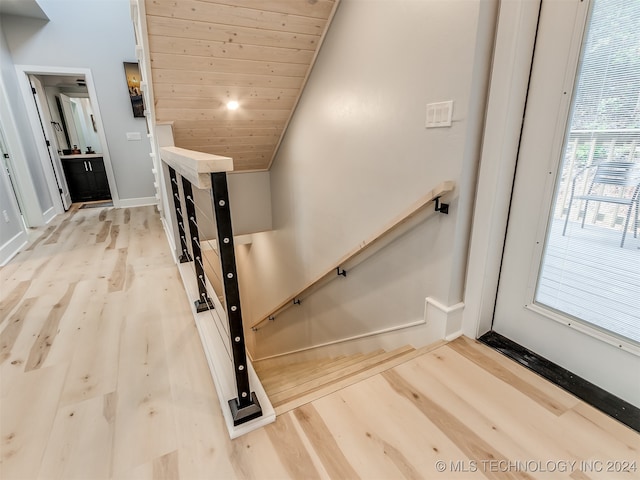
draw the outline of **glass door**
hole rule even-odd
[[[542,5],[529,91],[493,327],[495,331],[517,342],[633,404],[640,406],[640,246],[638,203],[640,183],[640,2],[623,0],[565,1],[546,0]]]

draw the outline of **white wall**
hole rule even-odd
[[[4,167],[2,158],[0,158],[0,265],[4,265],[27,241],[26,231],[23,225],[18,206],[7,171]],[[9,154],[1,123],[0,125],[0,155]]]
[[[303,307],[296,307],[257,333],[254,355],[261,356],[277,352],[260,338],[278,337],[290,347],[305,347],[333,339],[415,321],[423,318],[425,297],[430,296],[449,306],[462,300],[472,203],[497,2],[477,0],[431,0],[418,2],[409,0],[343,0],[271,171],[271,184],[274,232],[255,235],[253,245],[238,247],[244,310],[248,324],[260,319],[266,312],[323,271],[443,180],[454,180],[460,187],[450,198],[450,216],[434,216],[358,268],[360,273],[327,287]],[[425,130],[425,104],[454,99],[453,127]]]
[[[5,36],[5,29],[0,29],[0,117],[6,138],[7,146],[11,153],[22,194],[25,198],[26,208],[25,214],[30,226],[42,225],[44,221],[42,214],[53,208],[53,202],[49,194],[44,174],[35,145],[35,140],[22,101],[13,60]],[[0,16],[0,24],[4,23],[4,18]]]
[[[40,0],[39,4],[50,18],[49,22],[20,17],[7,17],[3,19],[2,26],[14,64],[60,67],[90,68],[93,76],[120,200],[153,197],[156,191],[153,186],[152,163],[149,155],[150,147],[144,118],[133,118],[122,62],[136,61],[134,36],[128,0]],[[142,132],[142,141],[127,141],[126,132]]]

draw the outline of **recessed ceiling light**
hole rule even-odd
[[[239,107],[239,103],[236,101],[229,101],[226,106],[230,110],[237,110]]]

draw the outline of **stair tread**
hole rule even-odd
[[[344,364],[354,362],[363,355],[358,353],[356,356],[346,356],[327,362],[317,363],[306,368],[289,372],[284,372],[266,380],[263,384],[267,390],[280,387],[284,384],[293,383],[297,384],[301,383],[301,380],[308,378],[320,371],[332,371]]]
[[[319,389],[327,385],[385,363],[389,360],[415,352],[414,348],[410,346],[405,346],[392,351],[379,354],[329,374],[298,385],[292,388],[268,396],[275,407],[298,397]]]
[[[273,364],[268,361],[273,359],[255,361],[253,364],[256,372],[267,372],[280,370],[292,366],[296,367],[299,366],[310,365],[321,360],[322,361],[331,360],[323,357],[323,359],[316,359],[304,360],[296,362],[281,364],[283,363],[277,364],[279,363]]]
[[[325,385],[303,393],[298,394],[294,397],[280,399],[277,404],[272,401],[277,416],[283,414],[300,406],[318,399],[389,369],[434,350],[447,343],[446,341],[438,341],[438,342],[398,355],[386,361],[372,367],[342,378]]]
[[[313,367],[315,365],[328,363],[342,359],[345,356],[339,356],[330,358],[309,360],[305,361],[288,364],[271,366],[263,369],[257,368],[256,371],[259,375],[263,376],[265,379],[269,379],[290,371],[293,372]]]
[[[366,354],[358,354],[347,358],[342,361],[332,363],[322,368],[316,369],[313,373],[305,372],[305,375],[284,380],[289,380],[273,386],[272,388],[264,387],[269,395],[274,395],[278,393],[313,381],[319,378],[323,378],[334,373],[348,368],[353,365],[358,364],[385,353],[384,349]]]

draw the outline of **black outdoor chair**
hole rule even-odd
[[[590,201],[604,202],[628,206],[620,247],[623,247],[632,212],[635,207],[635,213],[633,227],[634,237],[637,237],[639,213],[640,177],[640,163],[618,162],[603,162],[580,170],[572,180],[570,199],[563,229],[563,237],[565,234],[573,200],[584,200],[584,208],[582,216],[581,229],[585,223],[587,208]],[[586,193],[581,195],[575,195],[576,182],[581,177],[591,172],[595,167],[595,172]],[[621,189],[626,194],[621,196]],[[607,188],[609,187],[621,187],[619,188]]]

